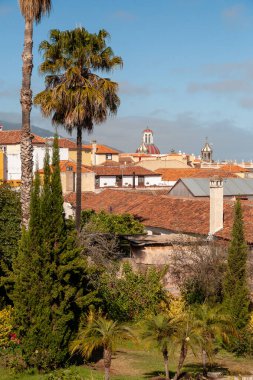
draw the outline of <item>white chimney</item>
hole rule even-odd
[[[215,176],[210,179],[210,229],[209,234],[212,235],[223,228],[223,180],[220,176]]]
[[[92,158],[92,165],[96,165],[96,157],[97,145],[96,140],[94,140],[90,143],[92,143],[92,148],[91,152]]]

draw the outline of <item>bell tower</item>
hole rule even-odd
[[[208,138],[206,136],[206,141],[204,146],[201,151],[201,159],[204,163],[205,162],[211,163],[213,160],[213,152],[212,148],[208,142]]]

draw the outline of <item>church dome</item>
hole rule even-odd
[[[153,131],[150,129],[148,128],[143,131],[143,140],[141,144],[136,151],[136,153],[155,154],[160,154],[160,151],[153,141]]]

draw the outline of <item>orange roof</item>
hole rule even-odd
[[[226,171],[235,173],[242,172],[249,172],[249,170],[241,167],[238,165],[233,165],[235,164],[229,165],[231,164],[224,164],[226,165],[221,165],[220,168],[221,170],[225,170]]]
[[[119,154],[119,151],[115,149],[109,147],[105,145],[97,144],[96,145],[96,154]],[[87,149],[91,150],[92,148],[92,144],[87,144],[83,145],[84,150],[85,149]]]
[[[124,165],[118,166],[120,165],[110,166],[103,166],[97,165],[99,166],[94,166],[90,167],[94,173],[95,172],[97,176],[112,176],[121,175],[125,176],[130,175],[132,176],[134,172],[136,176],[141,176],[147,175],[152,176],[159,176],[160,174],[147,169],[140,166],[127,166],[121,167]]]
[[[75,148],[76,150],[76,143],[66,138],[59,138],[58,140],[59,148]]]
[[[176,181],[181,178],[209,178],[215,175],[218,175],[224,178],[230,178],[238,177],[233,173],[229,172],[231,173],[224,171],[226,170],[212,169],[211,169],[189,168],[183,169],[185,168],[161,168],[154,171],[162,175],[162,180],[167,181]]]
[[[209,231],[209,214],[210,204],[209,200],[171,198],[167,195],[160,195],[135,191],[117,190],[107,189],[98,194],[92,193],[82,193],[82,209],[93,209],[97,212],[103,210],[117,214],[129,213],[140,219],[144,225],[151,227],[156,227],[179,233],[187,233],[207,236]],[[224,201],[224,229],[216,233],[216,236],[228,240],[230,239],[233,221],[233,211],[234,201]],[[244,215],[245,236],[248,243],[253,243],[253,201],[242,201],[243,217]],[[65,196],[65,201],[75,205],[76,194],[72,193]]]
[[[60,171],[63,172],[71,171],[75,173],[76,173],[77,169],[77,165],[75,162],[66,160],[61,160],[60,163]],[[92,170],[88,169],[86,166],[82,165],[81,168],[81,172],[84,173],[92,172]],[[44,173],[44,169],[39,169],[38,172],[42,174]],[[51,168],[53,167],[51,166],[50,166]]]
[[[21,130],[9,130],[7,131],[0,131],[0,145],[15,145],[20,144],[21,140]],[[32,143],[35,144],[45,144],[46,142],[47,141],[43,138],[33,133],[32,134],[32,138],[33,136]]]

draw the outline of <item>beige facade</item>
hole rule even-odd
[[[95,158],[93,152],[92,154],[92,150],[88,151],[89,150],[83,150],[82,153],[82,164],[85,165],[90,166],[95,165],[99,165],[105,162],[106,161],[114,161],[119,162],[119,154],[109,153],[95,153]],[[69,153],[69,160],[76,162],[77,160],[77,151],[70,148]]]
[[[137,163],[136,165],[143,167],[149,170],[154,171],[161,168],[189,168],[189,167],[186,162],[175,160],[163,160],[157,159],[155,160],[144,160]]]
[[[82,164],[90,166],[91,164],[91,152],[87,150],[82,150]],[[77,150],[73,149],[69,149],[69,160],[76,162],[77,160]]]
[[[61,172],[61,176],[62,188],[63,194],[65,194],[76,191],[76,173],[72,171],[64,171],[66,172]],[[95,173],[91,172],[84,172],[86,173],[82,173],[82,192],[94,192],[95,190]]]

